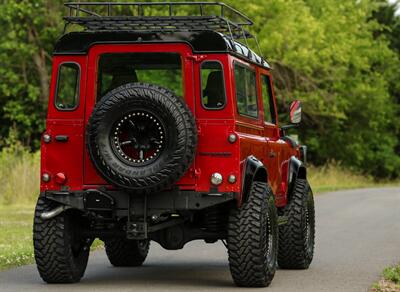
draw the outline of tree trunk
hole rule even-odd
[[[36,71],[37,71],[40,85],[40,92],[41,90],[40,98],[43,105],[46,105],[48,97],[49,91],[49,75],[46,64],[46,53],[44,49],[39,46],[39,42],[37,38],[37,34],[35,29],[33,26],[28,32],[28,36],[29,42],[37,44],[38,51],[33,54],[33,61],[35,65]]]

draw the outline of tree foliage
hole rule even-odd
[[[62,31],[61,12],[61,2],[41,0],[35,1],[23,1],[1,0],[0,21],[0,131],[1,137],[7,137],[11,131],[18,133],[18,139],[28,146],[38,147],[39,133],[43,131],[50,76],[51,60],[51,52],[56,39]]]
[[[395,14],[396,6],[381,0],[362,0],[358,1],[338,0],[230,0],[226,2],[247,14],[255,23],[253,31],[258,37],[262,53],[273,65],[273,72],[280,111],[284,112],[292,99],[302,99],[304,110],[304,122],[299,132],[301,141],[309,146],[311,161],[317,165],[333,159],[377,177],[396,177],[400,175],[400,131],[399,120],[400,86],[398,80],[400,76],[400,19]],[[43,129],[53,44],[62,31],[61,17],[64,12],[60,1],[46,0],[30,1],[26,0],[12,1],[0,0],[3,8],[0,12],[0,134],[5,138],[13,128],[19,140],[33,148],[38,146],[39,134]]]

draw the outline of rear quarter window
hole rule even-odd
[[[58,110],[64,110],[64,111],[76,109],[78,105],[79,95],[79,86],[80,70],[80,66],[76,63],[62,63],[59,67],[58,71],[57,86],[55,97],[55,105]]]
[[[201,66],[201,85],[202,89],[201,92],[202,100],[202,104],[204,108],[212,110],[216,110],[224,108],[226,101],[225,85],[224,78],[223,69],[221,63],[217,61],[205,61]]]

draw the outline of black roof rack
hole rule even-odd
[[[211,30],[222,34],[232,41],[232,47],[235,47],[234,43],[240,40],[244,40],[244,44],[249,50],[248,39],[250,38],[254,39],[261,56],[261,51],[256,37],[244,28],[253,25],[253,22],[246,16],[237,10],[223,3],[215,2],[71,2],[64,5],[69,9],[68,16],[63,17],[66,22],[65,30],[70,25],[74,24],[83,27],[86,32],[119,32],[123,31],[130,32],[146,33],[153,32],[157,33],[170,32],[197,32]],[[185,7],[191,7],[191,15],[179,15],[179,9]]]
[[[69,10],[69,16],[63,17],[68,24],[77,24],[83,26],[86,30],[93,31],[105,30],[146,31],[160,32],[165,31],[169,32],[174,31],[190,31],[211,30],[220,32],[229,36],[233,39],[244,39],[253,37],[253,35],[243,28],[254,24],[248,17],[235,9],[223,3],[213,2],[105,2],[73,2],[64,4]],[[190,6],[197,10],[197,15],[193,16],[186,16],[178,15],[177,9],[184,6]],[[162,9],[162,16],[148,15],[145,13],[146,8],[154,8]],[[118,15],[124,7],[128,15]],[[210,13],[210,8],[214,10]]]

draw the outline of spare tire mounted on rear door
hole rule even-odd
[[[125,188],[150,192],[162,190],[176,182],[186,172],[194,157],[197,141],[197,134],[194,117],[184,101],[165,88],[150,84],[138,83],[130,83],[119,87],[109,92],[97,103],[89,120],[87,131],[87,146],[91,159],[101,176],[110,183]]]

